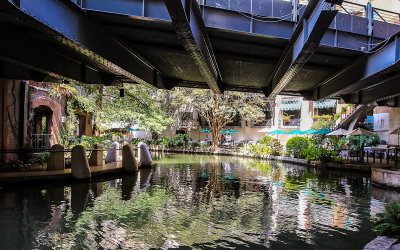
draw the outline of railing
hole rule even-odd
[[[398,147],[394,147],[392,148],[364,148],[364,150],[339,150],[339,157],[346,162],[351,163],[362,163],[383,164],[393,166],[398,169],[398,167],[400,148]]]
[[[272,119],[267,119],[269,120],[264,120],[254,121],[250,123],[251,127],[271,127],[272,125]]]
[[[394,11],[385,10],[373,7],[368,5],[364,5],[347,1],[343,1],[342,5],[337,5],[337,10],[338,8],[339,12],[357,16],[362,17],[369,19],[372,18],[372,20],[381,21],[394,24],[399,24],[400,18],[400,13],[392,12]],[[371,15],[369,15],[369,8],[371,8]]]
[[[33,134],[32,143],[33,148],[37,150],[42,149],[49,149],[51,145],[51,134]]]
[[[301,119],[280,119],[279,122],[280,127],[296,127],[300,126]]]
[[[196,128],[200,126],[198,125],[200,125],[198,121],[179,121],[178,123],[178,127],[183,128]]]

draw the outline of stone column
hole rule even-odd
[[[118,158],[118,152],[119,146],[118,142],[115,142],[111,144],[105,160],[105,162],[106,164],[114,162],[117,162]]]
[[[144,142],[140,142],[138,145],[138,149],[139,161],[140,162],[142,166],[151,166],[152,164],[152,159],[149,151],[147,146]]]
[[[123,146],[122,155],[122,169],[123,171],[132,172],[137,172],[138,170],[138,164],[134,154],[132,146],[129,144]]]
[[[99,144],[95,144],[94,147],[95,151],[92,151],[92,153],[89,159],[89,166],[102,166],[103,164],[103,151],[100,151],[104,148]]]
[[[50,156],[47,167],[47,170],[64,170],[65,168],[65,163],[64,150],[64,146],[63,146],[59,144],[56,144],[51,147]]]
[[[91,173],[86,153],[86,149],[82,146],[81,145],[77,145],[72,149],[71,164],[71,170],[73,178],[78,179],[86,179],[91,177]]]

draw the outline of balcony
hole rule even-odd
[[[279,122],[279,127],[299,127],[300,125],[301,119],[280,119]]]
[[[179,121],[177,127],[180,128],[193,128],[191,129],[197,128],[199,127],[199,123],[198,121],[190,120],[185,120],[183,121]]]

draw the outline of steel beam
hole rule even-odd
[[[206,31],[204,22],[202,18],[199,6],[195,0],[187,0],[183,1],[179,0],[164,0],[170,15],[178,37],[182,42],[182,44],[189,55],[193,59],[205,81],[212,90],[216,93],[222,93],[224,89],[222,85],[223,80],[212,48],[210,40]]]
[[[365,90],[361,90],[358,92],[350,95],[347,100],[348,103],[361,104],[366,104],[371,103],[377,101],[377,102],[395,97],[400,95],[400,75],[396,75],[385,80],[379,83],[375,86]]]
[[[388,79],[393,73],[400,72],[400,31],[398,33],[375,47],[367,53],[361,56],[352,63],[324,81],[320,83],[318,87],[313,90],[313,99],[317,100],[337,97],[355,92],[377,84]]]
[[[311,0],[308,5],[300,21],[297,25],[288,45],[275,68],[274,72],[268,81],[265,91],[267,96],[274,97],[280,93],[285,87],[295,76],[317,49],[321,40],[338,11],[336,10],[331,10],[331,6],[323,0]]]
[[[4,12],[17,17],[16,22],[22,26],[33,26],[39,31],[44,32],[43,36],[52,37],[56,43],[61,44],[73,50],[75,54],[82,56],[93,64],[112,75],[125,77],[135,82],[151,86],[157,86],[163,79],[162,74],[153,66],[111,35],[101,28],[96,23],[91,21],[83,10],[70,0],[20,0],[13,3],[7,0],[0,0],[0,4]],[[154,73],[155,71],[157,76],[156,78]]]

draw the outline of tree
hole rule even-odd
[[[198,112],[207,122],[211,130],[212,136],[212,147],[218,147],[218,140],[221,129],[238,114],[243,121],[249,121],[259,119],[265,116],[261,107],[266,104],[264,104],[262,96],[259,94],[253,94],[229,91],[225,91],[224,94],[216,94],[209,90],[194,89],[191,94],[191,99],[188,100]]]

